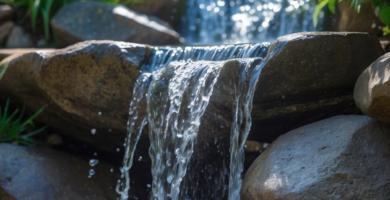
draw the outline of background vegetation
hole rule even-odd
[[[386,35],[390,34],[390,0],[347,0],[351,5],[358,12],[360,12],[361,5],[364,3],[371,3],[375,13],[379,18],[386,26],[382,28],[384,35]],[[315,26],[317,25],[321,10],[326,6],[327,6],[329,10],[333,13],[335,12],[335,7],[337,3],[343,1],[341,0],[320,0],[320,1],[316,7],[313,17],[313,22]]]
[[[30,117],[23,121],[24,107],[21,113],[17,116],[19,112],[18,108],[10,114],[9,109],[10,100],[8,99],[4,108],[4,110],[0,105],[0,143],[4,142],[18,144],[28,146],[36,146],[36,141],[32,137],[37,134],[43,131],[46,127],[41,128],[37,130],[33,121],[44,109],[43,107]]]

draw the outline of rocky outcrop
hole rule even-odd
[[[140,14],[121,5],[109,4],[101,2],[91,1],[84,2],[75,2],[67,5],[60,9],[53,18],[51,23],[55,37],[61,45],[66,46],[74,44],[78,42],[89,40],[111,40],[131,42],[158,45],[176,44],[179,43],[179,34],[174,31],[171,27],[155,17]]]
[[[354,96],[356,104],[365,114],[373,118],[385,123],[390,124],[390,95],[389,91],[390,83],[390,78],[389,74],[390,66],[390,53],[388,53],[383,56],[379,58],[366,69],[360,76],[355,86]]]
[[[303,199],[361,199],[365,200],[374,199],[387,199],[390,195],[390,176],[387,169],[390,164],[389,150],[390,138],[390,127],[365,116],[337,116],[296,129],[285,134],[272,143],[256,160],[247,172],[243,183],[241,199],[246,200],[259,200],[278,199],[282,200]]]
[[[49,125],[57,128],[66,134],[109,151],[114,151],[123,143],[129,106],[135,81],[140,73],[139,68],[142,62],[149,52],[149,46],[109,41],[95,41],[82,43],[68,48],[51,52],[39,52],[26,54],[10,61],[0,69],[0,87],[1,95],[11,97],[12,102],[19,102],[23,104],[30,110],[35,111],[44,106],[46,107],[39,119]],[[96,135],[91,135],[91,129],[96,129]],[[6,72],[1,79],[1,71]]]
[[[95,199],[99,200],[116,199],[117,195],[115,191],[116,184],[119,177],[117,173],[110,172],[112,166],[106,164],[102,162],[93,167],[89,166],[88,160],[84,160],[46,148],[26,148],[9,144],[0,144],[0,187],[3,187],[5,191],[12,195],[17,199],[41,200],[48,199],[68,200],[71,199]],[[94,169],[95,173],[91,178],[88,178],[90,169]]]
[[[281,37],[271,44],[258,82],[254,98],[252,115],[253,123],[249,138],[253,140],[271,142],[280,135],[288,131],[310,123],[336,115],[359,113],[353,99],[353,88],[359,76],[370,64],[384,53],[380,44],[376,38],[364,33],[299,33]]]
[[[60,130],[64,133],[108,151],[115,151],[117,147],[123,145],[129,106],[135,81],[140,73],[140,67],[150,51],[148,46],[108,41],[84,42],[59,51],[43,53],[30,53],[14,59],[0,69],[0,74],[5,73],[0,82],[0,91],[3,97],[9,96],[15,101],[23,104],[33,112],[46,105],[44,113],[40,116],[39,120]],[[253,122],[249,138],[256,141],[269,142],[291,129],[335,115],[360,113],[353,100],[353,88],[360,73],[384,52],[376,38],[363,33],[302,33],[281,37],[271,45],[266,59],[262,64],[262,70],[255,93],[252,115]],[[231,89],[225,85],[232,80],[227,70],[225,75],[220,77],[203,120],[205,124],[214,124],[215,132],[227,137],[230,133],[221,131],[214,110],[226,109],[227,114],[232,107],[228,100],[221,97]],[[224,118],[225,130],[231,130],[227,126],[233,117],[229,114]],[[147,138],[141,151],[147,152]],[[97,129],[95,136],[91,134],[91,129]],[[259,53],[264,49],[261,45]],[[279,125],[282,120],[283,126]]]

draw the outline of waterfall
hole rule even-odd
[[[122,200],[128,199],[128,192],[130,188],[130,182],[129,171],[132,165],[134,153],[138,141],[144,127],[148,123],[151,145],[149,153],[152,161],[152,199],[205,199],[209,198],[218,199],[239,199],[244,156],[243,147],[251,125],[251,112],[253,95],[260,71],[261,58],[266,56],[269,43],[251,44],[198,47],[155,47],[141,68],[142,73],[136,81],[130,106],[128,126],[128,135],[125,141],[126,151],[121,170],[122,177],[116,188]],[[223,94],[227,103],[224,110],[232,113],[221,113],[215,107]],[[206,128],[201,125],[208,124],[206,117],[209,117],[214,114],[213,120],[219,123]],[[204,134],[209,131],[214,132],[218,129],[217,134],[213,135]],[[198,160],[200,155],[203,150],[205,159]],[[219,160],[213,160],[211,156],[220,156]],[[238,60],[226,61],[234,58]]]
[[[263,41],[270,41],[275,39],[280,36],[297,32],[314,31],[315,29],[312,22],[312,17],[316,1],[306,0],[187,0],[186,17],[182,18],[182,34],[185,38],[188,44],[237,43]]]
[[[152,199],[167,199],[178,200],[180,192],[180,185],[186,173],[188,164],[193,152],[197,137],[201,118],[205,111],[221,68],[221,63],[209,62],[200,62],[172,63],[163,76],[159,73],[152,84],[148,101],[149,126],[151,143],[150,154],[152,161],[152,173],[153,177],[152,192]],[[160,88],[166,86],[167,88]]]

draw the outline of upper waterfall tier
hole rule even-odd
[[[223,45],[211,46],[205,46],[171,47],[168,46],[164,47],[153,47],[151,52],[145,61],[143,65],[141,70],[144,72],[149,72],[164,68],[170,63],[174,61],[220,61],[232,59],[237,58],[252,58],[259,57],[264,58],[267,54],[269,43],[255,43],[253,44]]]

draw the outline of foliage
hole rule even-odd
[[[388,0],[346,0],[349,1],[352,7],[358,12],[360,12],[360,8],[362,4],[362,3],[371,2],[374,10],[375,12],[378,16],[381,21],[387,26],[383,28],[384,35],[390,34],[390,1]],[[341,0],[320,0],[320,1],[316,7],[313,16],[313,20],[314,26],[316,26],[320,15],[320,11],[327,5],[329,10],[333,13],[335,12],[335,7],[336,3],[343,1]]]
[[[31,138],[33,136],[43,131],[46,127],[34,130],[30,132],[29,129],[35,129],[35,126],[33,120],[44,110],[44,106],[40,109],[33,115],[26,120],[22,121],[24,110],[21,113],[17,119],[16,116],[20,110],[16,109],[10,116],[8,112],[9,108],[9,99],[8,99],[3,111],[0,106],[0,142],[8,142],[15,143],[27,146],[35,146],[36,144],[35,140]]]
[[[52,15],[62,7],[70,3],[79,0],[0,0],[0,3],[4,3],[12,6],[18,8],[22,8],[27,10],[26,13],[25,18],[29,18],[31,20],[31,24],[34,32],[35,32],[38,18],[43,20],[43,25],[45,36],[46,41],[50,40],[49,39],[50,33],[50,19]],[[121,0],[95,0],[110,3],[118,4]],[[126,0],[125,3],[132,3],[139,2],[139,0]],[[78,1],[84,1],[80,0]]]

